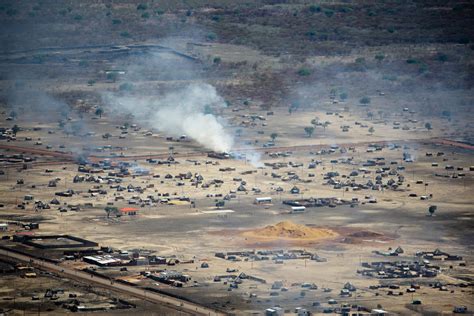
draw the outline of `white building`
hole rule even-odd
[[[0,223],[0,231],[4,232],[8,230],[8,224],[6,223]]]
[[[301,213],[305,212],[305,208],[306,210],[305,206],[292,206],[291,209],[292,209],[291,213]]]
[[[256,198],[254,203],[257,204],[263,204],[270,203],[272,202],[272,198],[270,197],[258,197]]]

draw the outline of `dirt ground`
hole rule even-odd
[[[46,2],[34,6],[25,0],[0,7],[9,31],[0,36],[7,44],[0,53],[0,127],[7,135],[0,136],[0,223],[8,223],[8,230],[0,232],[0,245],[55,259],[65,256],[62,250],[39,250],[7,239],[14,234],[68,234],[96,242],[101,246],[126,251],[147,250],[157,256],[179,259],[180,265],[129,265],[125,271],[119,267],[97,267],[79,260],[64,260],[59,264],[80,269],[94,267],[97,273],[145,287],[158,289],[234,315],[262,315],[267,308],[280,305],[289,316],[300,306],[314,314],[335,313],[345,304],[384,309],[391,315],[451,315],[455,306],[466,306],[471,314],[474,309],[473,289],[474,189],[472,58],[470,3],[451,1],[442,5],[420,1],[407,5],[392,2],[376,6],[362,1],[308,5],[307,1],[271,4],[267,1],[239,2],[219,0],[214,8],[206,1],[183,2],[158,1],[143,7],[138,3],[111,4],[83,1],[51,9]],[[119,111],[105,100],[108,95],[126,96],[139,101],[160,100],[165,92],[201,83],[213,85],[226,107],[210,109],[234,142],[231,159],[211,158],[209,146],[197,143],[191,135],[180,141],[157,125]],[[26,279],[17,273],[0,276],[0,308],[12,314],[31,313],[63,314],[68,311],[52,301],[30,299],[51,287],[62,287],[89,302],[107,304],[120,294],[108,293],[37,271],[37,278]],[[462,260],[430,260],[440,268],[437,277],[387,279],[362,275],[363,263],[381,261],[424,262],[416,252],[437,250],[460,256]],[[107,177],[110,170],[78,171],[81,162],[94,169],[101,160],[131,162],[133,172],[146,170],[145,174],[116,177],[126,189],[120,191],[106,180],[74,182],[75,176]],[[246,257],[226,261],[215,253],[275,250],[308,252],[324,259],[258,260]],[[181,288],[150,280],[144,273],[176,269],[192,278]],[[367,183],[404,177],[397,189],[360,189],[328,183],[329,172],[336,183]],[[304,212],[294,214],[284,200],[333,198],[330,206],[307,207]],[[138,306],[131,312],[146,315],[169,315],[176,312],[129,297]],[[137,215],[107,216],[106,206],[138,208]],[[188,173],[204,177],[198,186],[176,176]],[[340,295],[348,281],[357,289],[348,296]],[[383,256],[379,254],[400,247],[405,251],[397,256]],[[30,18],[36,27],[28,33],[28,27],[16,28]],[[389,295],[389,286],[399,286],[403,295]],[[130,310],[115,310],[90,314],[129,314]],[[130,200],[146,200],[150,195],[158,202],[129,204]],[[236,286],[232,280],[242,272],[249,276]],[[176,163],[157,164],[149,159],[166,160],[171,155]],[[36,209],[35,200],[50,204],[50,209]],[[21,225],[37,221],[39,229],[29,230]],[[56,196],[56,192],[74,190],[73,197]],[[259,196],[273,199],[265,204],[254,203]],[[421,288],[407,293],[413,282]],[[428,211],[430,206],[438,207],[432,216]],[[373,166],[368,160],[386,163]],[[21,154],[34,160],[23,162]],[[144,188],[143,193],[127,186]],[[433,286],[439,281],[446,289]],[[281,281],[280,289],[271,288]]]

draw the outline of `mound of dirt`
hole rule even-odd
[[[360,231],[358,232],[353,233],[347,236],[350,236],[348,237],[361,238],[368,238],[381,237],[384,235],[382,234],[370,231]]]
[[[270,225],[263,228],[257,229],[243,233],[244,236],[258,238],[272,238],[295,239],[309,239],[313,240],[320,239],[330,238],[338,236],[338,234],[330,229],[309,227],[305,225],[297,224],[293,222],[289,221],[284,221],[278,223],[274,225]]]

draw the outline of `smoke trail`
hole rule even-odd
[[[208,106],[219,107],[225,107],[225,102],[218,94],[215,88],[208,84],[191,84],[182,89],[176,90],[166,93],[159,98],[155,98],[147,100],[138,99],[137,97],[124,97],[109,95],[105,96],[106,103],[113,109],[121,113],[125,112],[131,114],[150,128],[154,128],[174,136],[178,136],[185,135],[195,140],[204,147],[217,151],[222,151],[229,152],[233,145],[233,138],[226,132],[222,123],[215,115],[204,112]]]

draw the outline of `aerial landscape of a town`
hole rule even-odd
[[[390,316],[395,315],[474,315],[474,2],[459,0],[336,0],[0,0],[0,316],[21,315],[298,315]]]

